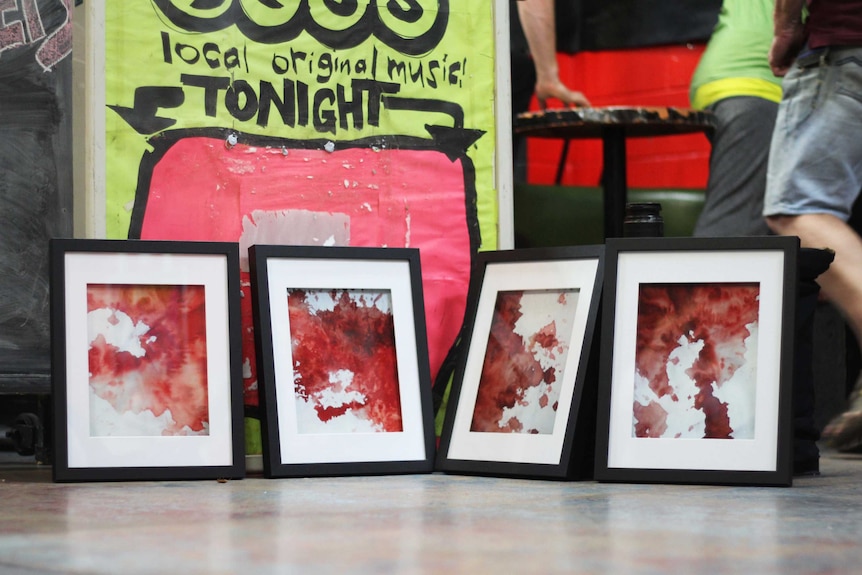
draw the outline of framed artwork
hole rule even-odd
[[[787,237],[754,238],[650,238],[608,239],[596,457],[596,479],[608,481],[770,485],[786,486],[792,483],[792,424],[791,401],[798,238]]]
[[[414,473],[433,471],[434,435],[419,252],[415,249],[254,245],[249,249],[262,417],[263,463],[265,477]]]
[[[438,470],[457,473],[566,479],[591,475],[592,459],[584,459],[579,446],[594,442],[594,405],[589,406],[589,387],[597,385],[587,377],[600,300],[604,258],[602,246],[577,247],[484,252],[476,256],[465,342],[448,401],[437,460]]]
[[[239,327],[239,257],[237,244],[223,243],[57,239],[50,241],[51,316],[54,426],[54,481],[78,481],[243,478],[245,470]]]

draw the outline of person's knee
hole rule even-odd
[[[774,234],[781,235],[793,235],[791,229],[796,219],[796,216],[790,216],[776,215],[774,216],[766,216],[765,218],[767,225]]]

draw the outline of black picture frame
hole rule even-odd
[[[430,473],[433,469],[435,442],[420,258],[418,249],[398,248],[253,245],[249,250],[262,422],[263,471],[267,478],[348,475]]]
[[[794,237],[753,237],[745,238],[620,238],[608,240],[602,333],[602,349],[596,454],[596,477],[599,481],[784,486],[792,485],[792,394],[794,335],[799,239]]]
[[[437,459],[437,469],[449,473],[552,479],[584,479],[592,477],[596,375],[594,335],[597,331],[604,267],[604,250],[602,246],[555,247],[478,253],[474,263],[463,345],[448,400]]]
[[[241,479],[245,475],[244,436],[240,339],[239,245],[233,243],[66,239],[52,239],[49,244],[50,260],[53,417],[54,458],[53,477],[55,482],[214,479]]]

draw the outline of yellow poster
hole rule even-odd
[[[497,209],[495,183],[495,72],[493,8],[490,0],[129,0],[105,3],[105,233],[109,238],[239,241],[242,254],[254,243],[320,245],[411,247],[420,249],[432,378],[438,375],[463,323],[472,253],[497,246]],[[256,380],[247,264],[243,261],[244,371],[247,404],[256,405]]]

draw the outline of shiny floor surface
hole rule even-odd
[[[360,573],[612,573],[616,574],[721,573],[862,573],[862,458],[833,455],[822,459],[823,476],[797,479],[792,488],[570,483],[442,475],[322,478],[269,480],[258,477],[235,481],[52,484],[49,469],[28,465],[0,463],[0,573],[124,573]]]

